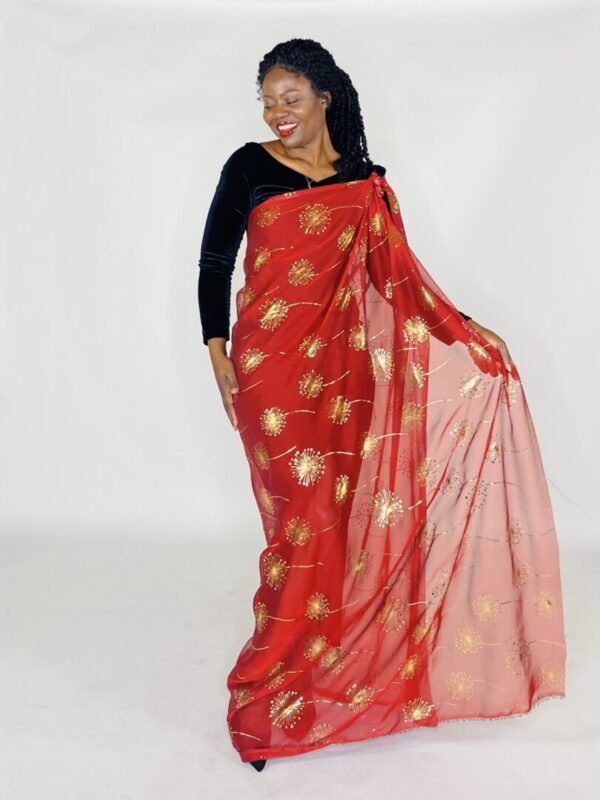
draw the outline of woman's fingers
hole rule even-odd
[[[222,394],[223,403],[227,414],[234,429],[237,430],[238,424],[237,415],[234,406],[235,395],[239,392],[239,387],[235,378],[229,372],[225,376]]]

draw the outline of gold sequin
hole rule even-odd
[[[267,449],[263,442],[257,442],[254,446],[253,450],[254,456],[254,461],[258,468],[262,470],[267,470],[269,466],[269,458]]]
[[[436,461],[436,460],[430,457],[426,457],[419,465],[416,472],[417,481],[421,484],[426,484],[428,480],[434,478],[440,470],[440,466]]]
[[[254,611],[256,628],[259,633],[262,633],[266,627],[268,616],[267,605],[263,602],[257,602],[254,607]]]
[[[425,407],[423,405],[413,401],[406,401],[402,410],[402,416],[401,418],[403,425],[408,426],[420,423],[423,417]]]
[[[360,455],[362,459],[369,459],[375,456],[379,449],[381,444],[380,439],[370,432],[365,432],[362,436],[362,441],[360,445]]]
[[[426,310],[433,310],[437,305],[437,301],[435,293],[423,284],[418,286],[417,292],[417,299],[421,306]]]
[[[367,345],[366,332],[365,325],[361,323],[351,328],[348,334],[348,344],[356,351],[361,351],[365,350]]]
[[[258,272],[269,260],[271,255],[270,249],[264,246],[258,246],[254,251],[254,257],[252,267],[254,273]]]
[[[329,744],[334,732],[333,727],[327,723],[319,723],[310,731],[308,740],[310,744],[318,744],[323,745]]]
[[[317,355],[320,348],[324,346],[324,342],[318,334],[308,334],[302,341],[299,346],[299,351],[306,357],[313,358]]]
[[[471,371],[461,377],[461,382],[458,390],[460,395],[468,398],[475,399],[483,396],[486,386],[485,382],[481,373],[476,371]]]
[[[419,666],[422,660],[420,656],[416,653],[414,653],[407,659],[399,669],[399,676],[404,680],[406,680],[414,678],[417,672]]]
[[[250,690],[246,688],[234,688],[232,693],[235,705],[238,709],[252,700],[253,696]]]
[[[335,307],[339,310],[342,311],[346,310],[352,298],[352,291],[349,286],[342,286],[338,291],[335,298],[334,303]]]
[[[330,674],[338,674],[343,670],[346,665],[346,659],[341,646],[332,646],[327,649],[321,657],[319,661],[319,665],[322,670]]]
[[[546,618],[556,618],[558,611],[558,602],[555,596],[552,592],[545,590],[535,595],[533,599],[534,604],[537,611],[540,615]]]
[[[341,395],[333,397],[329,402],[328,409],[328,416],[335,424],[343,424],[349,420],[351,409],[351,403]]]
[[[321,634],[315,634],[310,637],[303,652],[304,656],[309,660],[313,661],[320,657],[329,644],[327,637]]]
[[[487,349],[477,341],[473,339],[470,339],[467,344],[472,356],[475,360],[480,359],[486,361],[491,360],[491,356]]]
[[[376,212],[372,217],[369,223],[369,228],[372,233],[376,235],[380,236],[384,235],[385,231],[385,226],[381,212]]]
[[[514,675],[521,675],[528,671],[530,666],[531,656],[530,648],[526,641],[522,638],[517,640],[512,641],[509,653],[505,653],[505,661],[507,666]]]
[[[286,415],[281,408],[273,407],[265,409],[260,417],[260,424],[262,429],[267,435],[272,436],[278,435],[282,431],[285,426],[286,420]]]
[[[240,312],[247,308],[250,304],[256,297],[256,293],[251,287],[243,286],[239,291],[238,300]]]
[[[384,631],[394,633],[402,629],[407,624],[407,602],[399,598],[388,596],[382,607],[376,615],[376,619],[381,625]]]

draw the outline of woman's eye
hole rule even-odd
[[[299,101],[296,100],[292,101],[288,101],[288,104],[294,104],[298,102]]]

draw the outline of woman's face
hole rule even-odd
[[[261,91],[263,106],[263,118],[282,144],[290,148],[302,146],[321,136],[325,121],[324,110],[331,97],[330,93],[325,92],[326,97],[322,98],[315,93],[309,80],[304,75],[296,75],[281,67],[274,67],[266,74],[262,84]]]

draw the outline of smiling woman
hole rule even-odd
[[[552,509],[535,430],[518,370],[500,336],[463,316],[410,249],[397,198],[382,167],[370,161],[357,92],[327,50],[313,40],[295,39],[276,46],[259,64],[258,82],[265,121],[278,138],[266,143],[248,142],[228,159],[209,213],[222,223],[205,231],[199,288],[202,324],[223,405],[242,443],[267,544],[259,558],[260,584],[252,600],[255,624],[226,680],[230,695],[227,724],[233,748],[259,771],[267,760],[461,719],[522,715],[544,699],[565,697],[565,646],[558,547]],[[236,293],[236,319],[227,356],[228,323],[208,302],[212,289],[228,294],[233,260],[244,231],[247,235],[243,287]]]

